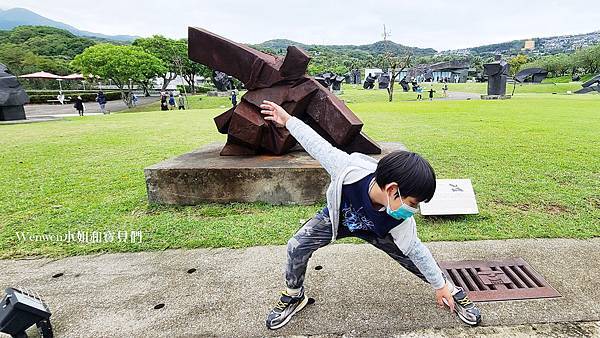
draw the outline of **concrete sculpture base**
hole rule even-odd
[[[264,202],[272,204],[311,204],[324,202],[326,188],[330,180],[329,176],[319,163],[298,147],[296,151],[280,156],[261,155],[257,156],[219,156],[223,143],[213,143],[189,153],[155,164],[144,169],[149,203],[180,205],[193,205],[212,202],[220,203],[239,202]],[[383,154],[371,156],[378,159],[395,150],[407,150],[401,143],[381,143]]]
[[[500,100],[511,99],[512,96],[510,95],[481,95],[481,99],[484,100]]]

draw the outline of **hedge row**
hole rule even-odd
[[[30,100],[30,103],[35,104],[47,104],[49,100],[56,100],[58,95],[54,95],[33,95],[29,96]],[[78,95],[81,96],[84,102],[95,102],[96,93],[76,93],[72,95],[65,94],[65,99],[69,99],[71,104]],[[117,100],[121,99],[121,92],[106,92],[105,95],[108,101]]]

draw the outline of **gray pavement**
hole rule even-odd
[[[385,336],[483,336],[501,332],[502,327],[522,326],[520,333],[533,331],[531,324],[566,323],[555,325],[561,336],[574,336],[578,324],[589,322],[585,329],[597,333],[597,323],[600,319],[600,287],[600,238],[586,240],[562,239],[538,239],[427,243],[437,260],[490,259],[495,260],[511,257],[523,257],[564,297],[547,299],[478,303],[483,313],[483,327],[475,329],[466,327],[448,312],[436,307],[432,288],[404,270],[388,256],[367,244],[333,244],[319,250],[312,256],[306,279],[307,294],[317,300],[295,316],[288,325],[277,331],[266,330],[264,323],[266,314],[275,303],[283,285],[284,246],[270,246],[241,249],[203,249],[94,255],[52,259],[0,260],[0,288],[21,285],[42,293],[53,312],[52,320],[58,337],[172,337],[213,336],[238,337],[312,335],[360,337]],[[166,304],[162,309],[153,309],[159,303]],[[62,277],[52,278],[56,273],[64,273]],[[187,273],[189,268],[195,268],[197,272]]]
[[[27,117],[48,116],[78,116],[77,112],[73,107],[73,103],[65,103],[64,105],[56,104],[29,104],[24,106]],[[128,109],[124,102],[121,100],[114,100],[112,101],[108,101],[106,105],[107,110],[111,112],[116,112]],[[96,102],[86,102],[85,104],[86,110],[84,115],[96,115],[101,114],[99,106]],[[157,96],[146,97],[142,96],[138,96],[139,100],[138,105],[149,104],[147,103],[157,102],[157,106],[160,98]]]

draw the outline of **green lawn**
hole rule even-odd
[[[553,94],[565,94],[569,91],[573,92],[582,88],[581,82],[568,82],[566,83],[547,83],[533,84],[529,83],[523,84],[517,84],[515,90],[515,95],[535,93],[536,94],[544,93]],[[483,94],[487,94],[487,83],[460,83],[456,84],[449,84],[449,90],[452,91],[465,92]],[[507,94],[511,94],[513,90],[513,84],[507,84],[507,89],[506,87]]]
[[[225,136],[217,132],[212,119],[226,108],[213,108],[171,112],[120,113],[103,116],[74,117],[61,121],[16,125],[0,125],[0,258],[40,255],[59,256],[108,251],[136,251],[183,247],[242,247],[258,245],[284,244],[300,225],[300,220],[310,218],[321,206],[274,206],[259,204],[204,205],[189,207],[151,206],[147,204],[143,168],[160,161],[184,153],[213,141],[225,141]],[[513,99],[501,101],[401,101],[389,103],[384,91],[369,91],[347,88],[342,97],[365,123],[364,130],[377,141],[401,142],[430,160],[439,178],[472,178],[481,214],[454,219],[418,218],[420,237],[426,241],[540,237],[562,237],[585,238],[600,236],[600,95],[517,94]],[[16,232],[59,234],[81,231],[142,231],[142,243],[102,243],[90,244],[19,241]],[[207,106],[229,106],[225,98],[225,104],[216,101]],[[202,97],[202,101],[223,99]]]

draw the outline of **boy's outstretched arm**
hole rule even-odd
[[[313,158],[319,162],[324,169],[328,172],[330,176],[337,176],[341,169],[347,166],[349,155],[341,150],[333,146],[310,127],[302,121],[286,112],[282,107],[271,101],[264,100],[261,106],[261,113],[265,115],[264,119],[271,121],[284,126],[289,130],[291,134]]]
[[[415,265],[435,290],[437,304],[442,308],[444,305],[443,300],[445,299],[449,305],[451,313],[454,308],[454,301],[442,272],[429,250],[419,239],[416,232],[416,223],[413,216],[403,222],[398,226],[392,229],[390,233],[396,245]]]

